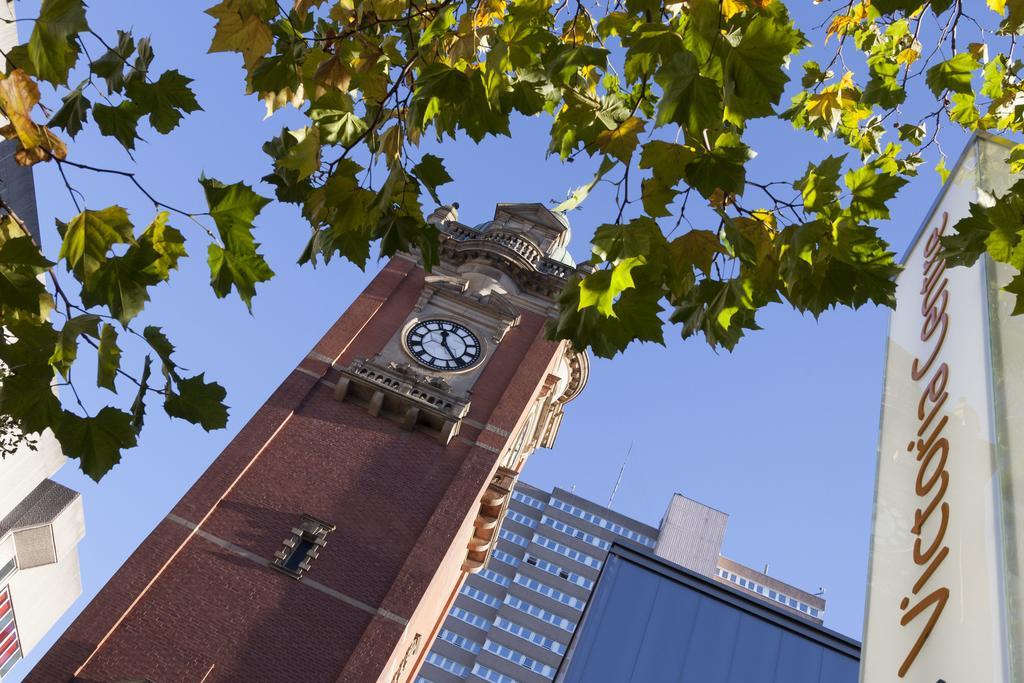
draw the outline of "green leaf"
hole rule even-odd
[[[83,284],[106,262],[110,248],[116,244],[133,244],[132,225],[124,208],[117,206],[112,206],[98,211],[86,210],[76,216],[66,225],[58,222],[58,227],[63,239],[59,257],[66,260],[68,267]]]
[[[804,74],[801,81],[801,85],[806,89],[810,89],[829,80],[833,75],[831,71],[823,71],[818,63],[814,61],[808,61],[803,64]]]
[[[0,387],[0,412],[9,416],[17,422],[21,430],[27,434],[39,434],[55,425],[61,418],[61,405],[51,386],[54,376],[52,367],[46,363],[16,366],[5,360],[11,369],[10,374],[3,378]],[[41,345],[31,349],[37,358],[39,349],[52,348],[55,338],[52,328],[43,329],[42,325],[29,326],[43,331],[45,335],[36,335]],[[7,356],[11,349],[5,344],[4,352]],[[26,338],[23,334],[19,341]]]
[[[1019,173],[1024,171],[1024,144],[1017,144],[1011,149],[1006,161],[1009,165],[1011,173]]]
[[[552,48],[546,56],[547,72],[553,83],[557,85],[568,84],[570,79],[581,70],[588,67],[596,67],[604,70],[607,63],[607,58],[610,53],[608,50],[587,45],[573,46],[559,45]]]
[[[44,258],[31,238],[26,235],[7,239],[0,247],[0,302],[6,314],[10,315],[14,311],[22,311],[35,318],[45,315],[46,311],[43,304],[47,295],[39,276],[54,264]]]
[[[224,428],[227,424],[228,410],[224,403],[227,391],[215,382],[207,383],[204,379],[204,373],[193,377],[176,381],[176,390],[166,396],[164,407],[168,415],[179,418],[200,426],[207,431]]]
[[[718,190],[731,194],[742,194],[745,186],[745,163],[754,156],[752,152],[735,133],[724,133],[718,137],[712,150],[699,149],[696,158],[685,169],[684,176],[687,182],[701,193],[705,198],[709,198]]]
[[[924,5],[925,0],[874,0],[873,7],[879,12],[884,15],[892,14],[901,11],[909,15],[917,10]]]
[[[1024,273],[1018,272],[1003,289],[1007,292],[1016,295],[1014,307],[1010,314],[1014,316],[1024,314]]]
[[[74,39],[77,34],[88,30],[84,2],[80,0],[43,0],[27,48],[27,54],[32,64],[34,75],[54,85],[63,85],[67,83],[68,74],[78,57],[78,46]]]
[[[722,281],[706,278],[688,291],[671,316],[670,321],[683,324],[681,333],[684,339],[700,333],[712,348],[723,347],[731,351],[747,331],[760,329],[754,320],[756,310],[743,281],[737,279]]]
[[[107,260],[93,275],[82,288],[82,301],[87,307],[106,306],[113,316],[126,325],[141,312],[149,298],[146,288],[149,282],[141,276],[134,253],[130,256],[114,256]]]
[[[115,379],[120,366],[121,350],[117,345],[117,332],[111,324],[104,324],[100,333],[100,341],[98,349],[97,386],[106,388],[116,393]]]
[[[981,117],[975,106],[975,97],[973,93],[968,94],[956,93],[951,98],[953,105],[949,112],[949,119],[969,130],[975,129]]]
[[[314,102],[309,112],[310,117],[320,131],[320,137],[322,141],[331,144],[353,145],[367,130],[369,126],[354,111],[351,95],[337,91],[331,91]]]
[[[52,128],[60,128],[64,130],[73,138],[81,131],[88,117],[88,112],[92,104],[84,95],[81,86],[63,97],[61,108],[54,113],[47,125]]]
[[[134,447],[137,443],[137,434],[130,414],[111,407],[105,407],[93,417],[81,417],[65,410],[62,417],[55,426],[54,431],[65,455],[79,459],[81,471],[97,482],[121,460],[121,450]]]
[[[228,185],[214,179],[202,178],[200,182],[204,189],[210,212],[224,245],[212,244],[208,247],[208,262],[211,272],[211,285],[218,298],[224,298],[234,287],[250,312],[256,284],[269,280],[274,274],[262,255],[257,252],[258,245],[252,234],[254,219],[270,200],[259,195],[242,182]]]
[[[986,243],[988,236],[994,228],[990,220],[986,208],[976,203],[969,203],[969,214],[953,225],[954,233],[943,237],[941,241],[943,246],[943,257],[949,265],[958,266],[972,266],[986,250]]]
[[[277,162],[277,166],[295,171],[299,180],[304,180],[319,170],[321,159],[320,129],[316,127],[307,127],[287,132],[286,135],[292,138],[292,144],[288,145],[286,153]]]
[[[418,42],[419,47],[427,46],[435,40],[443,36],[455,23],[455,16],[456,6],[449,6],[436,13],[434,17],[425,29]]]
[[[130,65],[129,59],[135,50],[135,42],[130,32],[118,31],[118,43],[116,47],[110,49],[90,64],[90,71],[106,81],[109,94],[123,91],[125,83],[125,68]]]
[[[849,208],[850,216],[856,220],[869,219],[889,219],[890,213],[887,204],[907,182],[907,180],[887,173],[877,173],[869,166],[865,166],[858,169],[849,171],[844,177],[844,182],[851,192],[852,196]]]
[[[164,72],[156,82],[151,83],[141,79],[132,80],[127,86],[127,95],[142,113],[148,115],[150,124],[158,133],[167,134],[176,128],[185,114],[201,110],[194,94],[189,85],[193,81],[174,70]]]
[[[167,223],[170,214],[166,211],[160,211],[154,220],[138,238],[138,245],[140,252],[138,263],[140,273],[149,279],[150,285],[168,280],[171,270],[177,270],[179,259],[186,256],[185,239],[181,232]]]
[[[251,312],[251,301],[256,293],[256,284],[272,279],[274,273],[262,256],[254,251],[228,251],[216,244],[210,244],[208,248],[208,263],[211,273],[211,286],[218,298],[225,298],[233,287]]]
[[[93,116],[102,135],[116,138],[126,150],[134,150],[136,139],[140,139],[137,133],[138,122],[143,113],[135,103],[130,100],[125,100],[115,107],[97,103],[93,108]]]
[[[875,229],[859,224],[847,217],[834,221],[821,220],[787,227],[775,240],[784,244],[781,254],[779,273],[784,285],[784,293],[789,302],[799,310],[811,312],[815,316],[833,306],[849,306],[855,308],[870,302],[891,307],[895,305],[895,275],[900,271],[887,244],[878,237]]]
[[[154,58],[154,54],[151,45],[151,41],[149,37],[139,38],[136,49],[136,57],[131,69],[125,74],[125,82],[130,83],[135,80],[145,80],[148,74],[149,68]]]
[[[679,52],[657,72],[655,79],[664,91],[659,106],[656,122],[659,126],[672,122],[679,124],[689,135],[699,137],[704,129],[720,127],[722,121],[723,103],[723,95],[721,86],[711,79],[700,75],[699,66],[694,56],[688,52]]]
[[[594,305],[586,307],[581,310],[579,306],[581,291],[578,275],[568,282],[559,299],[560,316],[558,320],[550,322],[545,329],[549,339],[570,339],[577,348],[590,348],[599,357],[610,358],[623,350],[634,341],[648,341],[664,344],[662,322],[658,314],[663,310],[659,303],[662,296],[661,283],[656,279],[644,277],[641,272],[642,268],[637,268],[634,274],[635,287],[623,291],[613,306],[615,316],[603,316]]]
[[[55,349],[49,360],[50,364],[67,379],[72,365],[77,358],[78,340],[79,336],[84,335],[97,339],[99,335],[98,328],[99,316],[85,314],[68,319],[59,333]]]
[[[83,287],[82,296],[83,303],[88,306],[107,306],[113,316],[125,325],[143,310],[145,302],[149,301],[148,287],[156,285],[167,280],[172,269],[176,269],[178,259],[185,255],[184,238],[180,232],[167,224],[168,212],[161,212],[147,229],[123,255],[111,257],[101,265]]]
[[[375,229],[374,238],[379,238],[381,242],[381,255],[390,256],[400,251],[411,251],[414,247],[419,249],[427,270],[438,263],[438,247],[439,233],[436,227],[408,215],[400,215],[393,212],[382,217]]]
[[[161,329],[155,326],[146,326],[143,331],[144,338],[157,355],[161,362],[164,375],[173,378],[177,378],[176,364],[171,357],[175,350],[175,348]]]
[[[671,187],[666,186],[657,178],[644,178],[641,182],[641,199],[645,214],[653,218],[668,216],[672,214],[668,209],[668,205],[672,203],[679,193]]]
[[[809,164],[805,175],[793,185],[795,189],[801,192],[805,208],[810,211],[820,211],[838,199],[840,189],[838,184],[839,174],[846,157],[846,154],[836,157],[832,156],[828,157],[817,165]]]
[[[149,388],[149,381],[151,374],[152,359],[148,354],[144,360],[143,370],[139,379],[139,387],[130,410],[132,418],[132,425],[136,432],[140,432],[144,424],[145,412],[145,403],[144,399]]]
[[[606,224],[598,227],[592,240],[592,251],[595,257],[602,261],[615,262],[636,257],[655,258],[665,245],[665,239],[657,223],[649,218],[640,217],[632,220],[627,224]]]
[[[971,94],[972,90],[971,82],[973,74],[980,66],[975,57],[968,53],[956,54],[952,59],[937,64],[928,69],[926,76],[926,83],[936,97],[941,97],[946,90],[958,93]]]
[[[438,186],[452,182],[452,177],[448,174],[443,165],[441,158],[428,153],[423,155],[419,163],[412,168],[412,173],[427,189],[436,203],[441,203],[436,191]]]
[[[610,318],[616,316],[613,306],[617,298],[622,292],[635,286],[631,272],[634,268],[645,263],[644,259],[639,257],[631,257],[621,261],[610,269],[597,271],[586,276],[579,284],[580,292],[578,307],[579,311],[594,305],[600,314]]]
[[[243,183],[225,184],[218,180],[204,177],[199,180],[203,188],[210,214],[215,223],[221,238],[229,250],[235,250],[245,247],[252,248],[256,244],[252,235],[253,223],[256,217],[270,201],[256,193],[247,185]]]
[[[688,164],[696,158],[697,154],[694,148],[659,140],[652,140],[643,145],[639,167],[651,169],[654,177],[667,187],[675,186],[684,175],[684,170]]]
[[[916,146],[918,146],[922,143],[927,131],[924,123],[919,125],[911,124],[904,124],[899,126],[898,131],[899,139],[907,141]]]
[[[803,34],[795,28],[791,22],[760,14],[750,22],[742,33],[739,41],[732,49],[728,49],[725,64],[725,91],[728,95],[726,103],[729,110],[745,118],[753,118],[771,115],[775,104],[779,102],[789,78],[785,70],[789,55],[806,44]]]

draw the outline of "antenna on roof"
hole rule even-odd
[[[611,493],[607,507],[611,510],[612,503],[621,483],[623,476],[633,445],[631,441],[619,472],[618,476]]]

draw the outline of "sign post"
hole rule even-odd
[[[950,176],[909,251],[897,283],[897,306],[891,317],[887,348],[862,673],[862,683],[905,681],[909,683],[1007,682],[1024,680],[1017,643],[1024,643],[1020,625],[1021,585],[1014,559],[1018,545],[1012,484],[1024,485],[1024,451],[1017,449],[1017,464],[1009,447],[1012,428],[1006,393],[1014,389],[1017,408],[1024,408],[1024,317],[1009,317],[1013,297],[1000,290],[1009,276],[985,257],[971,267],[947,267],[940,257],[940,237],[953,232],[953,224],[968,214],[971,202],[984,204],[1009,186],[1008,147],[998,139],[974,137]],[[1024,444],[1024,424],[1017,425],[1016,434]]]

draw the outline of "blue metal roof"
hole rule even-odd
[[[782,611],[710,579],[670,563],[646,551],[618,544],[613,546],[555,680],[564,683],[858,683],[860,647],[857,642]]]

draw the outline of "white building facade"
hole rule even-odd
[[[84,515],[80,494],[50,479],[66,460],[55,441],[48,435],[38,441],[36,452],[24,447],[0,461],[0,681],[34,647],[82,592],[77,547],[84,534]]]

